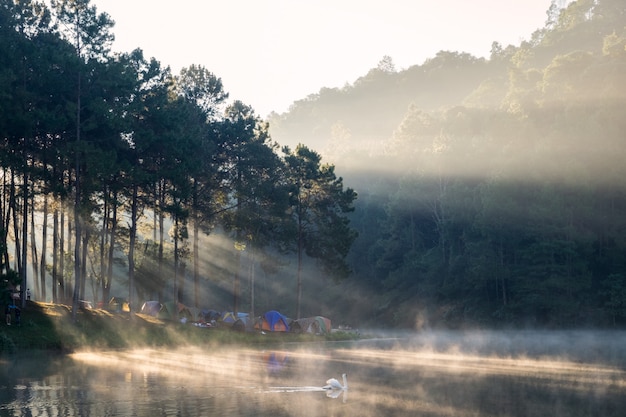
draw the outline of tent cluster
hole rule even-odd
[[[142,306],[141,313],[165,320],[179,320],[183,322],[214,323],[220,318],[222,314],[214,310],[204,309],[199,309],[187,306],[182,303],[176,303],[173,301],[162,303],[155,301],[146,301]]]
[[[271,310],[258,317],[251,317],[248,313],[220,312],[208,309],[197,309],[173,302],[161,303],[157,301],[146,301],[141,308],[141,313],[166,320],[179,320],[184,323],[191,322],[200,327],[215,327],[228,328],[240,331],[281,332],[320,334],[326,334],[331,332],[331,320],[321,316],[293,320],[275,310]]]

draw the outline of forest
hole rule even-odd
[[[350,218],[359,235],[348,257],[354,272],[350,282],[343,282],[349,314],[375,323],[410,328],[439,325],[451,326],[554,327],[624,326],[626,318],[626,5],[620,0],[578,0],[561,7],[555,1],[547,11],[545,24],[518,45],[492,44],[489,58],[479,58],[463,52],[442,51],[419,65],[397,70],[389,55],[358,80],[341,88],[325,88],[292,104],[288,112],[269,115],[271,137],[282,143],[303,143],[316,148],[337,167],[359,196]]]
[[[626,325],[626,116],[626,8],[621,0],[579,0],[560,8],[555,0],[547,11],[546,23],[518,45],[492,44],[488,59],[459,51],[440,51],[435,57],[405,69],[397,69],[388,55],[356,81],[341,88],[327,88],[293,103],[287,112],[260,119],[251,107],[238,101],[230,102],[218,76],[195,64],[173,74],[155,58],[146,59],[140,49],[121,54],[110,53],[114,21],[85,1],[56,0],[47,5],[34,1],[3,1],[0,10],[0,120],[2,193],[0,197],[0,261],[2,285],[33,289],[36,299],[77,304],[87,298],[104,303],[113,296],[129,299],[135,311],[144,300],[177,300],[191,306],[254,312],[277,309],[293,318],[321,314],[345,324],[419,329],[430,326],[547,327],[609,327]]]
[[[305,146],[281,147],[269,137],[268,124],[259,118],[251,107],[239,101],[229,102],[220,78],[202,66],[190,65],[175,75],[154,58],[144,58],[141,48],[127,53],[111,53],[113,20],[86,0],[12,1],[0,2],[0,156],[2,191],[0,198],[0,266],[3,306],[19,293],[23,308],[26,303],[25,293],[32,288],[35,300],[72,304],[73,318],[86,301],[106,307],[112,298],[128,304],[134,313],[148,300],[183,302],[192,307],[254,313],[254,296],[247,291],[244,298],[241,281],[251,282],[256,268],[270,272],[283,267],[282,257],[293,258],[290,317],[300,317],[305,260],[315,260],[315,267],[325,275],[339,281],[351,273],[345,258],[357,234],[350,227],[348,217],[357,194],[335,175],[334,166],[323,163],[319,154]],[[212,232],[228,243],[222,246],[206,242]]]

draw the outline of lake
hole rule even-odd
[[[183,347],[173,350],[150,349],[77,353],[70,355],[48,357],[44,354],[29,354],[0,357],[0,416],[272,416],[529,416],[626,416],[626,332],[545,331],[483,332],[428,331],[414,334],[385,336],[353,342],[285,344],[279,349],[243,349],[230,346]],[[341,373],[347,373],[348,390],[323,390],[327,379],[333,377],[341,381]]]

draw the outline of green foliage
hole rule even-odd
[[[426,317],[434,324],[548,325],[623,325],[626,321],[624,310],[623,272],[626,265],[625,174],[626,86],[626,17],[621,0],[575,1],[560,11],[553,3],[546,26],[518,46],[493,44],[489,60],[460,52],[442,51],[422,64],[397,71],[390,57],[344,88],[327,88],[294,104],[288,113],[271,116],[269,128],[249,106],[237,101],[229,105],[220,79],[206,69],[192,64],[175,77],[156,60],[145,60],[140,50],[118,55],[110,55],[112,21],[85,1],[57,1],[49,8],[36,2],[4,2],[0,7],[0,155],[3,186],[1,219],[3,271],[7,271],[8,250],[29,239],[14,222],[39,209],[45,194],[57,210],[66,210],[79,172],[80,188],[75,201],[82,224],[98,241],[90,255],[71,254],[57,247],[55,272],[63,272],[53,285],[61,287],[69,266],[90,265],[105,291],[113,274],[114,259],[125,253],[129,292],[160,293],[191,256],[197,284],[198,234],[219,227],[231,235],[233,259],[245,252],[259,254],[259,264],[292,251],[298,253],[298,307],[301,290],[301,255],[316,260],[322,273],[367,294],[361,306],[333,302],[334,314],[347,313],[346,322],[366,317],[405,327]],[[154,216],[152,243],[137,255],[139,222],[145,212]],[[165,220],[173,223],[173,247],[165,245]],[[100,342],[89,327],[67,339],[83,337]],[[295,146],[279,156],[278,144]],[[319,302],[333,298],[335,294],[319,294]],[[113,331],[103,328],[103,337],[110,340]],[[167,338],[159,331],[146,339]],[[288,263],[280,259],[268,271]],[[336,166],[347,175],[338,177]]]
[[[120,54],[110,53],[113,21],[87,0],[55,0],[47,3],[10,1],[0,4],[0,177],[3,187],[0,209],[2,272],[7,270],[11,249],[23,284],[39,278],[43,297],[47,288],[52,288],[54,301],[62,301],[73,291],[73,315],[77,312],[78,296],[84,297],[86,285],[106,303],[114,280],[123,286],[133,305],[141,305],[141,299],[169,298],[165,291],[174,292],[173,299],[188,301],[191,297],[183,292],[186,265],[193,260],[194,304],[200,306],[200,238],[218,228],[233,238],[233,257],[238,257],[245,248],[253,262],[270,266],[269,260],[286,253],[293,240],[289,190],[291,178],[265,123],[248,105],[238,101],[228,104],[221,79],[200,65],[191,65],[174,76],[155,59],[145,59],[140,49]],[[334,168],[326,166],[322,169],[326,182],[317,209],[328,214],[325,222],[318,222],[316,246],[308,247],[325,271],[344,278],[350,272],[344,260],[354,239],[346,218],[333,212],[347,213],[356,194],[351,190],[344,193],[342,180],[335,177]],[[30,217],[38,219],[41,208],[48,213],[53,212],[54,224],[45,255],[35,253],[47,228],[28,230]],[[220,265],[220,281],[232,277],[227,265]],[[350,232],[338,239],[329,237],[338,230]],[[31,277],[26,274],[40,267],[44,275]],[[282,259],[266,272],[288,263]],[[154,220],[145,227],[144,216]],[[28,259],[33,259],[30,270],[26,265]],[[46,282],[50,271],[54,282]]]
[[[334,166],[321,164],[321,155],[300,144],[292,153],[287,147],[285,159],[287,174],[285,180],[292,185],[290,191],[293,222],[297,225],[292,241],[300,257],[303,252],[320,262],[323,270],[328,276],[340,280],[349,276],[350,268],[344,261],[356,236],[355,231],[350,228],[347,214],[354,210],[353,204],[358,194],[351,188],[343,189],[343,178],[335,177]]]
[[[3,296],[2,303],[3,305],[6,301],[4,297],[7,291],[16,288],[21,282],[21,278],[18,273],[19,272],[9,269],[6,272],[0,275],[0,294],[4,295]]]
[[[624,134],[626,115],[624,32],[626,24],[623,1],[572,1],[563,10],[553,3],[546,26],[534,33],[531,41],[505,47],[494,42],[488,62],[459,52],[442,51],[423,64],[399,71],[372,70],[352,85],[330,91],[326,89],[295,104],[288,113],[273,116],[272,134],[279,139],[304,138],[306,143],[325,145],[332,127],[340,123],[345,138],[339,146],[329,146],[334,163],[351,168],[345,175],[361,195],[351,220],[359,234],[349,257],[356,278],[376,297],[359,311],[364,316],[372,315],[367,309],[375,304],[378,318],[392,325],[412,325],[415,303],[424,308],[432,325],[486,325],[551,326],[624,325],[622,288],[626,246],[622,235],[626,224],[621,213],[626,207]]]
[[[342,178],[335,175],[334,166],[321,163],[321,156],[304,145],[298,145],[293,152],[287,147],[284,148],[285,176],[284,180],[288,185],[292,226],[286,235],[291,242],[290,246],[297,255],[297,289],[296,318],[300,318],[302,290],[302,279],[303,259],[304,253],[317,261],[325,275],[339,281],[348,277],[351,271],[345,259],[357,234],[349,225],[350,221],[346,214],[354,210],[353,203],[357,196],[353,189],[349,188],[344,191]]]

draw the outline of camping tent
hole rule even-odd
[[[202,318],[207,322],[217,321],[221,316],[222,314],[219,312],[215,310],[207,309],[203,309],[200,313],[200,317]]]
[[[129,304],[126,299],[119,297],[112,297],[109,301],[108,306],[108,310],[110,311],[114,311],[121,312],[119,311],[129,312],[130,308]]]
[[[277,311],[272,310],[267,312],[262,316],[260,320],[255,326],[258,329],[266,331],[277,332],[289,332],[289,319]]]
[[[144,314],[152,316],[157,317],[159,312],[160,311],[162,306],[160,302],[158,301],[147,301],[142,305],[141,312],[143,314]]]
[[[239,317],[237,321],[233,324],[233,330],[242,331],[252,331],[254,327],[254,321],[248,314],[244,314],[246,315],[244,316]]]
[[[188,307],[189,310],[191,314],[191,320],[195,322],[201,319],[202,317],[202,313],[201,309],[194,307]]]
[[[163,304],[158,314],[158,318],[163,319],[176,319],[176,314],[178,319],[185,318],[188,320],[192,320],[193,316],[191,312],[188,307],[181,303],[175,303],[174,301],[170,301]]]
[[[317,334],[327,334],[331,332],[331,323],[330,319],[320,316],[314,316],[316,317],[303,318],[295,321],[292,326],[292,330],[299,332]]]
[[[218,321],[218,325],[225,327],[231,328],[242,331],[247,328],[251,327],[251,321],[249,315],[250,314],[238,312],[235,316],[235,312],[223,312],[220,317]]]

